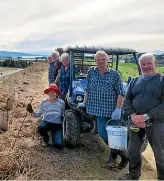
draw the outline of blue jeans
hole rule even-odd
[[[40,134],[43,138],[44,142],[48,143],[49,142],[49,138],[48,133],[50,130],[52,133],[52,140],[54,145],[59,146],[63,144],[63,139],[62,128],[62,124],[60,124],[50,123],[45,121],[41,121],[38,126],[38,130]]]
[[[111,118],[103,117],[96,117],[97,125],[98,133],[99,135],[108,146],[108,138],[106,129],[106,125],[107,121]],[[109,121],[108,125],[116,125],[116,126],[120,124],[121,124],[121,120],[113,120]]]

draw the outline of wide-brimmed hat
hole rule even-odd
[[[44,92],[46,94],[47,94],[51,91],[52,91],[56,92],[59,96],[60,95],[60,91],[57,86],[58,85],[50,85],[49,88],[45,89]]]

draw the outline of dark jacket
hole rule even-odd
[[[61,68],[63,66],[62,62],[61,62],[58,60],[57,59],[54,69],[54,80],[55,80],[58,74],[58,72]]]
[[[163,76],[159,73],[152,78],[153,79],[148,80],[144,80],[142,76],[132,79],[131,83],[130,84],[125,98],[124,107],[125,114],[130,115],[134,113],[139,114],[137,115],[144,114],[148,114],[150,118],[155,123],[164,122],[164,76]]]

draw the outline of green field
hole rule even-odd
[[[137,65],[134,63],[119,63],[118,70],[121,74],[122,79],[124,80],[122,81],[127,81],[129,76],[133,77],[137,77],[138,76]],[[159,72],[164,74],[164,66],[160,66],[157,68],[158,72]],[[92,59],[92,61],[85,61],[85,64],[95,65],[95,63]],[[113,66],[114,70],[116,68],[116,64],[114,62]]]
[[[119,63],[118,69],[121,73],[122,79],[125,81],[127,81],[129,76],[135,77],[138,76],[137,65],[133,63]],[[164,67],[161,66],[157,68],[158,72],[163,73],[164,75]]]

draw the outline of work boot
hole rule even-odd
[[[129,161],[129,156],[127,151],[119,151],[118,154],[121,158],[121,161],[117,167],[117,168],[121,170],[122,169],[124,169],[127,165]]]
[[[108,161],[106,165],[107,168],[109,169],[116,168],[116,162],[114,161]]]
[[[119,177],[119,180],[139,180],[139,177],[131,176],[130,177],[129,173],[128,173],[124,174],[124,175]]]
[[[42,141],[41,145],[43,146],[41,147],[47,147],[51,145],[47,142]]]
[[[113,149],[112,148],[110,154],[109,159],[106,166],[107,166],[108,169],[116,168],[116,164],[117,154],[117,150]]]
[[[61,150],[65,147],[61,144],[54,144],[54,148],[59,149],[57,150]]]

